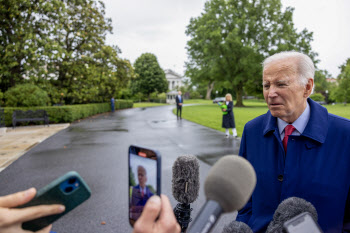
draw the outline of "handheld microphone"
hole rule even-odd
[[[227,225],[226,224],[222,232],[223,233],[253,233],[252,229],[246,224],[242,222],[238,221],[233,221]]]
[[[309,202],[301,198],[295,197],[290,197],[281,202],[278,206],[274,214],[273,219],[268,226],[266,233],[280,233],[284,232],[283,229],[283,224],[294,217],[302,213],[306,212],[310,213],[311,216],[316,223],[318,220],[318,215],[316,210],[314,206]]]
[[[174,198],[179,202],[174,209],[174,213],[176,218],[178,222],[181,227],[181,232],[185,232],[189,224],[192,220],[190,216],[192,209],[189,204],[193,202],[198,198],[199,184],[199,163],[196,157],[192,155],[184,155],[178,157],[174,163],[172,168],[173,172],[172,183],[172,190]]]
[[[212,229],[222,213],[228,213],[242,208],[250,198],[256,183],[256,174],[251,164],[245,159],[239,156],[224,156],[214,164],[210,170],[207,178],[205,182],[204,189],[207,201],[189,229],[187,233],[207,233]]]

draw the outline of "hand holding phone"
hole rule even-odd
[[[64,206],[60,205],[37,206],[29,209],[28,208],[22,209],[14,208],[28,202],[33,199],[36,193],[35,187],[30,189],[12,194],[5,196],[0,197],[0,219],[2,219],[0,222],[0,233],[15,232],[24,232],[22,228],[22,223],[29,220],[44,216],[62,213],[64,210]],[[47,228],[45,232],[49,232],[50,228],[51,227]]]
[[[128,191],[129,203],[129,221],[132,227],[135,222],[141,215],[144,207],[147,201],[151,196],[156,195],[160,195],[160,170],[161,158],[159,152],[154,150],[133,145],[129,147],[129,154],[128,152],[129,160],[129,187]]]
[[[24,208],[33,206],[59,204],[65,206],[65,211],[62,213],[52,215],[43,217],[38,215],[33,221],[32,218],[26,220],[31,220],[22,224],[22,227],[24,230],[37,231],[49,225],[76,207],[86,200],[91,196],[91,192],[89,187],[76,171],[71,171],[60,177],[55,180],[43,188],[39,190],[34,198],[30,202],[20,206],[17,208]]]
[[[135,225],[133,233],[152,232],[181,233],[181,228],[176,219],[174,214],[173,209],[167,196],[162,195],[160,196],[152,196],[147,203],[144,208],[143,214],[140,217]]]

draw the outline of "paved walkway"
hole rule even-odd
[[[15,129],[9,128],[2,128],[0,135],[0,172],[25,153],[35,146],[51,136],[55,134],[63,129],[67,128],[71,124],[51,124],[49,127],[40,125],[41,126],[34,126],[16,127]]]
[[[200,189],[198,199],[190,206],[193,208],[192,219],[198,214],[206,199],[204,193],[204,182],[211,166],[215,161],[225,155],[238,153],[240,140],[225,137],[224,133],[184,120],[177,120],[172,112],[173,106],[162,106],[160,107],[127,109],[99,115],[74,123],[32,148],[0,173],[0,196],[33,187],[39,189],[68,171],[75,170],[82,176],[90,187],[92,192],[92,197],[83,204],[53,224],[53,231],[58,233],[69,232],[79,233],[83,232],[124,233],[132,231],[128,221],[128,146],[134,144],[156,149],[162,154],[161,192],[169,196],[172,206],[176,206],[177,202],[172,196],[172,166],[178,156],[186,154],[196,155],[200,160]],[[223,227],[235,218],[235,214],[226,214],[220,219],[213,232],[222,232]],[[184,107],[184,111],[191,110]]]

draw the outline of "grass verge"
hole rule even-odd
[[[204,100],[202,101],[197,101],[197,103],[202,105],[186,106],[183,107],[182,116],[185,119],[199,124],[225,133],[225,129],[221,127],[222,123],[222,114],[218,105],[212,103],[212,101]],[[266,113],[268,110],[267,106],[265,102],[261,100],[245,100],[243,104],[247,107],[234,107],[234,113],[235,121],[237,132],[239,137],[241,137],[245,124],[256,117]],[[330,113],[349,119],[350,119],[350,105],[345,106],[341,104],[337,104],[335,105],[329,105],[323,106],[327,108]],[[172,113],[176,114],[176,108],[174,108]],[[186,101],[185,104],[190,103],[194,103],[190,101]]]

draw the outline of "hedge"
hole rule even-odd
[[[110,103],[98,103],[94,104],[81,104],[75,105],[53,106],[29,107],[4,107],[5,121],[5,125],[8,127],[12,126],[12,114],[14,110],[20,110],[24,111],[31,110],[43,109],[48,113],[49,117],[50,123],[70,123],[74,121],[94,115],[110,111]],[[119,109],[132,108],[133,106],[133,102],[128,100],[115,100],[115,110]]]

